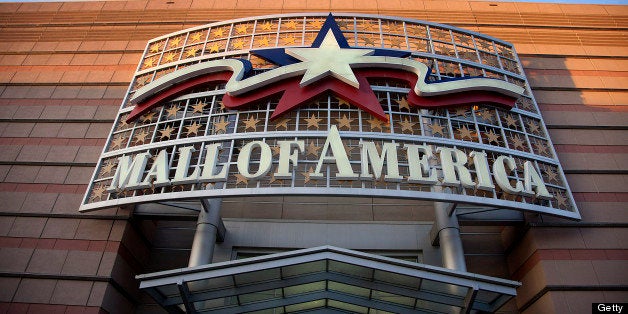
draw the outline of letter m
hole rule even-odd
[[[142,153],[135,156],[131,162],[131,156],[123,156],[119,158],[118,166],[114,176],[110,185],[107,189],[108,192],[114,192],[120,189],[131,188],[139,185],[148,160],[152,155],[148,152]]]
[[[404,178],[399,175],[397,152],[398,143],[383,143],[381,155],[378,152],[376,146],[373,142],[361,142],[362,149],[361,152],[361,173],[360,177],[364,179],[372,177],[369,171],[369,163],[373,171],[373,176],[377,181],[381,177],[384,165],[386,160],[387,173],[384,178],[388,181],[397,182],[401,181]]]

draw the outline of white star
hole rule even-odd
[[[319,48],[286,48],[286,53],[306,63],[306,68],[305,73],[300,83],[301,87],[306,86],[327,76],[332,76],[356,88],[359,88],[359,83],[352,70],[350,65],[356,63],[362,62],[361,57],[373,54],[374,50],[368,49],[352,49],[340,48],[333,32],[329,29]]]

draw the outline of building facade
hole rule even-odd
[[[0,301],[3,312],[130,313],[217,311],[326,312],[494,311],[536,313],[589,313],[592,304],[628,301],[626,266],[626,117],[626,6],[449,1],[445,2],[325,4],[298,2],[203,2],[114,1],[107,2],[1,3],[2,21],[0,58],[2,119],[0,249]],[[242,94],[265,93],[262,82],[284,83],[271,74],[280,66],[295,67],[308,61],[308,49],[335,46],[338,60],[360,47],[369,69],[356,72],[381,106],[369,106],[368,96],[330,88],[285,105],[276,92],[239,104],[225,95],[231,85],[214,82],[206,63],[223,70],[228,58],[253,69],[237,83],[267,75]],[[441,205],[458,220],[464,254],[461,268],[451,267],[432,233]],[[208,258],[214,264],[193,261],[198,212],[220,207],[211,233],[218,241]],[[467,87],[460,103],[451,95],[428,97],[413,87],[474,81],[484,87]],[[408,81],[401,73],[369,70],[382,58],[405,60],[396,69],[429,67],[424,77]],[[458,153],[473,156],[472,180],[464,182]],[[441,98],[450,103],[448,108],[416,109],[414,101]],[[330,70],[332,76],[350,85],[355,77]],[[517,171],[497,176],[496,160]],[[518,90],[514,109],[503,105]],[[346,153],[348,169],[340,162],[339,151]],[[480,93],[488,86],[502,96]],[[482,156],[491,169],[482,173]],[[134,180],[133,168],[145,164]],[[295,70],[307,77],[310,68]],[[191,77],[205,80],[190,86]],[[170,98],[149,103],[164,94]],[[199,201],[208,195],[215,201]]]

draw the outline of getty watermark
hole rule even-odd
[[[592,303],[592,312],[593,314],[602,313],[624,313],[624,312],[628,313],[628,306],[627,308],[628,303]]]

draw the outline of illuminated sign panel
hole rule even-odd
[[[368,15],[315,14],[267,16],[210,24],[157,38],[149,43],[85,197],[81,210],[92,210],[116,205],[181,199],[257,195],[352,195],[437,200],[541,212],[572,218],[579,215],[539,113],[511,45],[493,38],[440,24]]]

